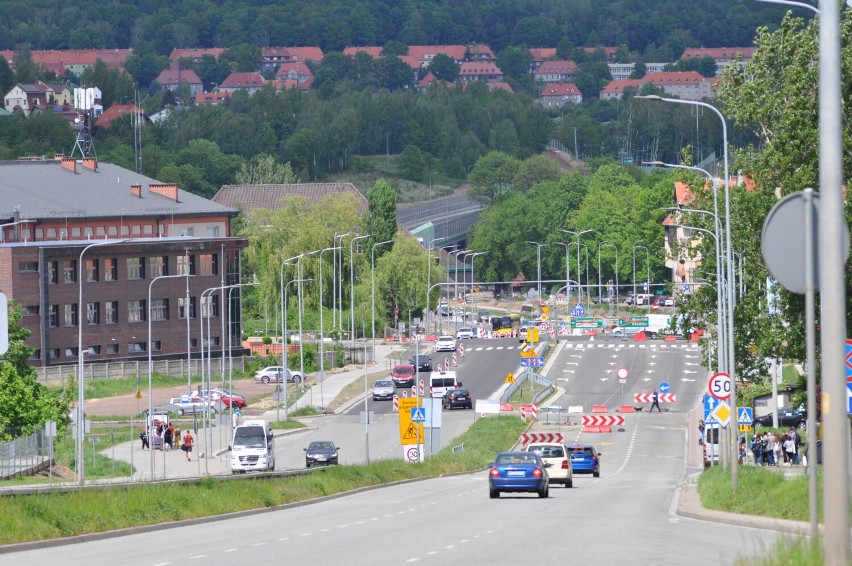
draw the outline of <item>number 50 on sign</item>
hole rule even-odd
[[[709,393],[715,398],[721,400],[726,400],[731,396],[732,390],[731,376],[728,373],[720,372],[713,375],[708,382]]]

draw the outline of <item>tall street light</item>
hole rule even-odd
[[[301,254],[296,261],[297,276],[300,282],[297,284],[298,298],[298,309],[299,337],[300,371],[302,376],[302,380],[300,384],[301,389],[304,390],[305,385],[304,358],[304,341],[302,321],[304,304],[303,297],[303,293],[301,260],[305,257],[319,253],[324,250],[315,250]]]
[[[619,284],[618,275],[618,250],[616,245],[607,241],[599,242],[598,262],[599,293],[602,301],[602,292],[601,269],[601,246],[610,246],[614,249],[615,255],[615,274],[616,296],[616,306],[618,301],[618,288]]]
[[[146,418],[146,434],[150,437],[150,431],[148,419],[151,419],[153,414],[153,396],[152,377],[153,371],[152,348],[152,319],[151,315],[152,291],[153,284],[160,279],[187,277],[185,278],[194,277],[194,275],[187,274],[171,275],[161,275],[153,278],[149,284],[147,303],[148,338],[147,342],[148,358],[148,394],[149,398],[148,415]],[[150,460],[151,480],[155,479],[154,478],[155,460],[154,455],[155,450],[150,449]],[[153,441],[150,446],[153,447]]]
[[[299,284],[312,281],[314,279],[305,279],[301,280],[297,278],[290,281],[283,285],[283,310],[282,323],[283,327],[282,332],[282,355],[283,377],[283,387],[284,397],[283,402],[285,409],[285,421],[288,420],[288,381],[287,377],[289,373],[287,354],[287,335],[288,291],[290,284],[296,283]],[[304,374],[300,374],[302,382],[304,380]]]
[[[351,331],[350,338],[354,349],[355,337],[354,306],[354,250],[353,245],[355,241],[367,238],[372,237],[372,234],[365,234],[367,235],[356,236],[350,240],[350,327]]]
[[[470,254],[464,258],[465,264],[469,256],[470,259],[471,273],[470,283],[471,281],[471,294],[472,292],[473,286],[475,282],[474,271],[474,259],[479,256],[487,254],[487,251],[481,251]],[[473,306],[475,307],[475,303]]]
[[[347,232],[343,234],[335,234],[333,238],[333,245],[340,250],[340,259],[338,259],[338,253],[336,250],[333,255],[333,285],[332,294],[333,298],[332,309],[333,318],[332,325],[333,328],[342,328],[342,319],[339,324],[337,320],[338,312],[337,314],[338,282],[338,261],[342,267],[342,258],[343,254],[342,243],[343,238],[351,234],[351,232]],[[339,278],[342,284],[342,269]],[[340,240],[340,244],[338,244],[338,240]]]
[[[323,312],[324,308],[323,299],[322,254],[327,251],[333,251],[335,252],[341,248],[338,247],[329,247],[319,251],[319,272],[318,276],[319,280],[319,293],[320,327],[320,396],[321,398],[320,405],[324,407],[323,382],[325,378],[324,369],[324,335]]]
[[[706,108],[715,114],[720,120],[722,125],[723,141],[724,183],[725,195],[725,249],[727,280],[729,286],[733,280],[731,232],[730,187],[728,150],[727,124],[725,118],[717,108],[705,102],[661,97],[657,95],[649,95],[645,96],[638,96],[634,98],[660,101],[675,104],[684,104]],[[729,308],[727,313],[728,364],[731,383],[731,395],[729,399],[730,406],[736,409],[737,405],[736,396],[736,373],[735,356],[733,344],[734,322],[734,298],[731,294],[729,298]],[[739,473],[738,466],[738,444],[735,440],[734,426],[728,426],[731,451],[732,487],[736,488],[738,484]],[[838,174],[835,178],[831,178],[831,182],[836,184],[828,183],[821,185],[835,187],[839,191],[842,184],[842,163],[838,155]],[[845,362],[844,344],[845,336],[840,340],[840,358],[842,362],[838,365],[841,369]],[[834,79],[838,82],[838,87],[832,91],[839,102],[840,96],[838,72]],[[820,241],[840,241],[841,231],[839,230],[833,234],[837,239],[825,239]],[[839,111],[831,118],[838,120],[833,126],[836,131],[841,117]],[[841,283],[838,287],[842,297],[844,292],[842,279],[843,274],[841,269],[840,275]],[[848,543],[848,526],[849,520],[847,511],[845,520],[846,528],[846,538]],[[845,313],[843,301],[839,301],[837,308],[843,310],[839,312]],[[832,142],[842,143],[838,130],[837,140],[832,138]],[[845,321],[841,318],[841,330],[845,333]],[[822,146],[820,153],[821,163],[824,156],[822,151],[828,148]],[[821,100],[826,94],[821,85],[820,91]],[[842,207],[839,197],[833,204]],[[848,485],[845,489],[846,499],[848,508]],[[843,451],[844,455],[849,450],[847,445]],[[838,255],[841,255],[839,251],[840,246],[836,246],[838,250]],[[848,429],[844,436],[848,438]],[[822,205],[824,208],[826,202],[822,201]],[[839,72],[839,61],[837,68]],[[826,125],[827,128],[833,125]],[[842,264],[845,265],[845,258]],[[843,220],[841,215],[841,224]]]
[[[471,252],[467,248],[462,250],[456,250],[450,253],[454,256],[455,263],[454,278],[454,300],[457,308],[458,306],[458,289],[459,255],[465,254]]]
[[[582,292],[581,280],[580,251],[580,237],[582,234],[592,232],[596,230],[592,229],[589,229],[581,231],[573,231],[564,229],[560,229],[560,231],[574,235],[576,237],[577,251],[578,277],[577,276],[578,284],[578,302],[581,302]],[[588,279],[588,272],[587,277]]]
[[[375,251],[377,246],[391,243],[395,240],[389,240],[373,244],[371,252],[371,331],[373,355],[375,356],[376,347],[375,340]]]
[[[431,239],[427,248],[427,294],[431,284],[431,252],[433,248],[434,243],[440,241],[442,238]],[[426,321],[426,331],[428,332],[431,314],[427,308],[425,313]],[[427,297],[426,303],[428,303],[428,295]]]
[[[540,251],[542,246],[548,245],[548,243],[541,243],[533,241],[527,241],[528,244],[536,245],[537,269],[537,294],[538,308],[540,311],[542,299],[542,286],[541,263],[541,256]]]
[[[641,241],[640,240],[633,243],[632,248],[632,270],[633,284],[634,306],[638,306],[638,303],[636,291],[636,272],[635,251],[637,247],[646,251],[646,258],[650,257],[649,256],[648,249],[645,245],[640,245]],[[649,282],[646,281],[644,290],[649,292]],[[650,306],[650,300],[649,302],[649,308]]]
[[[108,245],[114,245],[127,242],[128,238],[116,240],[103,240],[85,246],[81,251],[78,262],[78,298],[77,315],[78,337],[78,396],[77,419],[77,439],[76,454],[77,480],[80,485],[84,485],[85,477],[85,456],[84,452],[85,444],[85,418],[84,414],[85,394],[84,366],[82,332],[83,289],[84,271],[83,259],[85,252],[94,247]]]

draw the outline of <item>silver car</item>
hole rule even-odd
[[[255,372],[254,378],[256,382],[264,383],[264,384],[272,382],[284,382],[284,366],[269,366]],[[291,372],[288,367],[287,372],[287,383],[300,383],[303,379],[302,373],[296,372]]]
[[[391,400],[395,394],[395,387],[393,381],[389,379],[380,379],[375,382],[372,388],[372,397],[375,402],[382,399]]]

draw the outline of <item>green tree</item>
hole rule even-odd
[[[477,161],[470,175],[471,188],[469,192],[470,198],[487,205],[492,205],[505,193],[513,187],[514,178],[520,165],[520,161],[508,154],[501,152],[491,151]]]
[[[513,46],[507,48],[501,52],[496,63],[505,76],[518,80],[528,76],[532,57],[528,49],[523,46]]]
[[[241,72],[256,72],[260,58],[260,49],[254,46],[247,44],[240,44],[225,50],[220,56],[220,62],[229,65],[232,71]]]
[[[380,81],[382,85],[389,90],[394,91],[412,86],[413,76],[413,69],[406,63],[394,55],[387,57],[382,57],[378,62],[378,72]]]
[[[397,214],[398,192],[383,179],[379,179],[367,193],[368,209],[364,222],[365,231],[373,236],[369,240],[370,244],[393,239],[397,231]],[[377,248],[377,258],[380,253]]]
[[[459,65],[451,58],[445,54],[440,53],[431,60],[427,69],[439,80],[450,82],[454,82],[457,78],[459,73]]]
[[[562,174],[556,162],[552,159],[543,155],[538,155],[529,158],[521,162],[513,180],[513,189],[525,192],[538,183],[544,181],[556,181],[560,178]]]
[[[425,155],[416,145],[406,145],[397,158],[396,163],[401,175],[405,178],[416,181],[423,181],[425,174],[424,159]]]
[[[299,178],[295,175],[289,162],[282,164],[276,161],[274,157],[266,154],[259,154],[251,159],[249,163],[243,163],[236,175],[235,183],[242,184],[292,184],[299,183]]]

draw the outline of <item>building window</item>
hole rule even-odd
[[[197,348],[197,343],[198,339],[196,338],[191,338],[190,341],[190,348]]]
[[[199,254],[199,261],[200,275],[205,276],[216,275],[218,272],[218,254]]]
[[[128,352],[131,353],[145,352],[147,343],[143,342],[132,343],[128,344]]]
[[[88,324],[92,325],[96,325],[100,323],[100,302],[88,302],[87,305],[86,316]]]
[[[93,346],[88,346],[86,353],[90,355],[100,355],[101,353],[101,346],[99,345],[91,345]]]
[[[132,228],[132,234],[135,235],[141,235],[141,227],[138,225],[134,225]]]
[[[72,227],[71,232],[72,237],[76,239],[80,238],[80,228],[78,227]]]
[[[38,305],[30,305],[22,307],[22,316],[38,316],[40,312],[40,309]]]
[[[18,263],[18,272],[38,272],[38,261],[22,261]]]
[[[72,327],[77,326],[78,322],[78,312],[77,303],[64,305],[64,322],[66,327]]]
[[[50,305],[49,310],[48,319],[48,323],[49,327],[54,328],[58,327],[59,307],[58,305]]]
[[[152,347],[152,351],[156,351],[157,352],[161,351],[161,341],[157,340],[159,341],[152,341],[151,345]]]
[[[109,301],[105,303],[105,324],[118,324],[118,301]]]
[[[149,275],[152,279],[156,277],[168,275],[168,256],[154,256],[149,258]]]
[[[49,261],[48,264],[48,280],[49,284],[54,284],[58,283],[58,261]]]
[[[151,321],[161,321],[168,320],[168,299],[152,299],[151,304]]]
[[[142,322],[146,320],[145,313],[145,300],[131,300],[127,302],[128,312],[128,322]]]
[[[117,266],[118,260],[114,258],[104,259],[104,281],[117,281]]]
[[[103,226],[99,226],[97,227],[96,228],[96,232],[97,236],[101,238],[105,236],[106,234],[105,229]]]
[[[108,344],[106,347],[106,353],[109,354],[118,354],[119,352],[119,348],[118,344]]]
[[[34,360],[39,360],[41,356],[40,349],[34,349],[29,359],[29,360],[36,361]]]
[[[54,228],[48,228],[47,231],[47,239],[51,240],[55,240],[56,238],[56,229]]]
[[[95,282],[99,280],[99,260],[95,259],[87,259],[85,263],[86,279],[87,282]]]
[[[207,237],[212,238],[213,238],[219,237],[219,228],[220,227],[217,226],[213,227],[208,227],[207,230]]]
[[[187,299],[184,297],[178,298],[179,316],[180,319],[187,319]],[[196,318],[195,307],[195,297],[190,297],[188,305],[189,309],[189,318],[192,319]]]
[[[218,347],[220,344],[220,339],[217,335],[216,337],[212,337],[208,339],[203,339],[204,346],[208,348],[213,347]]]
[[[77,282],[77,260],[64,260],[63,263],[63,279],[64,283],[69,284]]]
[[[201,307],[202,309],[202,317],[204,318],[219,317],[219,295],[208,295],[203,298]]]
[[[177,275],[195,275],[195,255],[185,255],[177,256],[176,260],[177,266]]]
[[[127,264],[127,276],[128,280],[139,280],[145,278],[144,262],[144,258],[135,257],[137,258],[127,258],[126,262]]]
[[[194,227],[188,227],[186,228],[185,228],[182,235],[185,236],[193,237],[194,235]]]
[[[128,236],[129,234],[129,227],[125,225],[122,225],[121,228],[121,235],[124,236]]]
[[[58,348],[51,348],[48,353],[49,358],[52,359],[58,359],[60,356],[60,349]]]
[[[77,357],[78,353],[78,348],[76,347],[69,347],[65,349],[65,356],[68,357]]]

